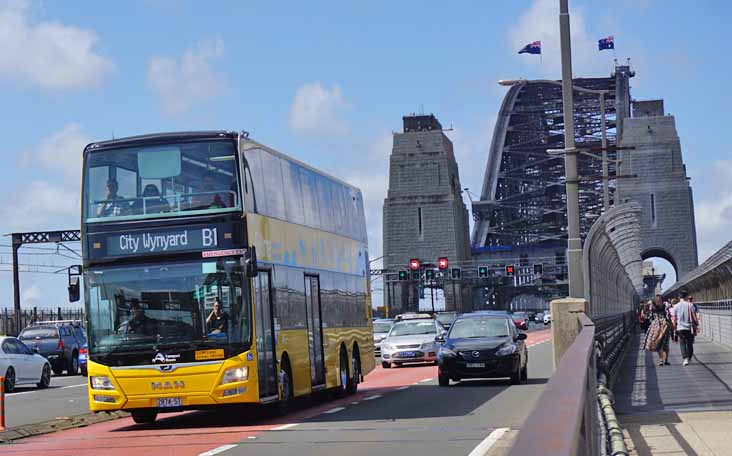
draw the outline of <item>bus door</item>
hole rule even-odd
[[[276,347],[274,325],[274,318],[271,279],[271,271],[259,269],[258,275],[254,279],[255,293],[256,342],[258,357],[258,374],[260,398],[270,398],[278,395],[277,380]]]
[[[311,372],[311,384],[313,387],[320,386],[325,384],[325,371],[323,345],[322,316],[321,307],[319,281],[319,277],[312,275],[305,275],[305,300],[309,347],[309,352]]]

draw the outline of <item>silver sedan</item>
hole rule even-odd
[[[438,347],[434,337],[443,334],[444,329],[440,323],[431,319],[410,319],[396,322],[381,346],[382,368],[390,368],[392,364],[399,366],[404,363],[423,362],[436,362]]]

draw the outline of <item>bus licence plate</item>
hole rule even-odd
[[[483,368],[485,367],[485,363],[468,363],[465,365],[469,368]]]
[[[165,398],[157,398],[157,404],[158,408],[182,407],[182,399],[179,397],[167,397]]]

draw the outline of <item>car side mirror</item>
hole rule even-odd
[[[445,338],[444,333],[443,335],[439,335],[435,337],[435,341],[438,342],[443,343],[445,342]]]
[[[516,340],[526,340],[527,338],[527,334],[525,333],[519,333],[516,338]]]
[[[247,277],[256,277],[258,274],[257,255],[255,246],[250,246],[247,250],[246,255],[244,260],[245,264],[245,270]]]

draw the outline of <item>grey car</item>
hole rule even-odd
[[[378,319],[373,322],[374,352],[376,356],[381,356],[381,346],[384,339],[385,339],[394,323],[394,319]]]
[[[436,362],[438,347],[435,341],[435,337],[443,334],[444,328],[438,321],[429,318],[407,319],[395,322],[386,338],[381,344],[382,368],[390,368],[392,364],[399,366],[405,363],[422,362]]]

